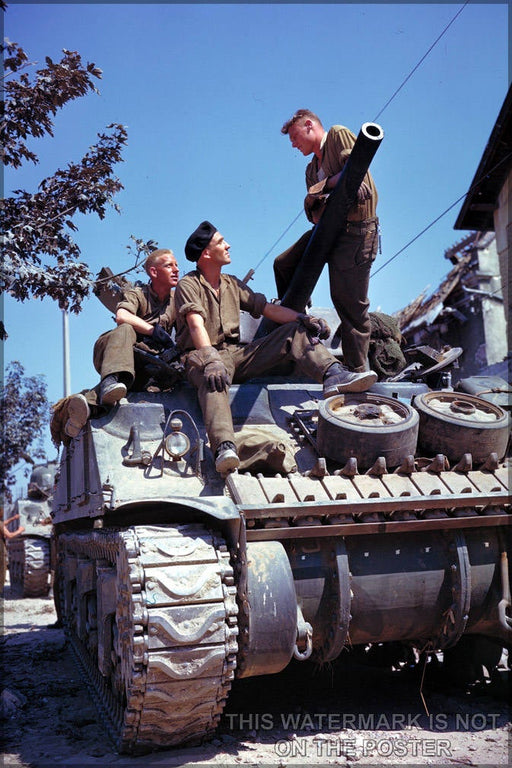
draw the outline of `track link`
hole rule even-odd
[[[8,545],[8,565],[11,585],[25,597],[46,597],[50,589],[50,539],[35,537],[26,537],[20,536],[10,541]]]
[[[198,743],[213,732],[218,723],[234,677],[237,649],[237,617],[236,588],[225,542],[199,525],[173,526],[137,526],[122,530],[99,530],[88,533],[68,533],[60,536],[59,549],[60,557],[59,576],[65,627],[101,712],[106,719],[116,747],[121,752],[133,752],[141,749]]]

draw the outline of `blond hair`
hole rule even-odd
[[[173,250],[162,248],[153,251],[148,255],[144,263],[144,269],[149,276],[149,269],[152,267],[157,265],[161,257],[169,255],[174,256]]]

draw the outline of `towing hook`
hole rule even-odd
[[[302,661],[309,659],[312,653],[313,647],[312,641],[313,631],[312,625],[304,619],[302,612],[299,606],[297,606],[297,640],[295,645],[293,654],[295,659]],[[303,647],[305,650],[299,650],[299,646]]]
[[[500,554],[500,569],[502,589],[501,599],[498,604],[498,614],[500,623],[509,633],[512,628],[512,617],[510,616],[511,600],[508,563],[507,551],[504,549]]]

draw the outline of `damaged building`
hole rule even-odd
[[[427,345],[437,350],[446,346],[460,347],[464,350],[458,362],[457,378],[473,375],[505,360],[507,353],[506,321],[495,235],[491,233],[474,232],[446,251],[445,256],[454,265],[438,288],[429,297],[423,293],[410,304],[395,315],[407,346]]]
[[[512,230],[512,86],[508,92],[454,226],[457,230],[472,230],[469,234],[445,251],[445,257],[454,265],[437,289],[428,297],[425,291],[406,307],[395,315],[407,346],[427,345],[440,350],[446,346],[463,348],[458,362],[459,368],[453,372],[456,379],[483,373],[497,375],[510,382],[510,334],[508,322],[510,314],[509,270]]]

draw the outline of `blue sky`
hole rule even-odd
[[[308,107],[319,114],[326,127],[339,122],[357,133],[364,122],[373,120],[464,4],[460,3],[204,4],[78,4],[10,3],[4,19],[4,35],[23,46],[30,59],[44,65],[45,55],[57,60],[62,49],[74,50],[103,70],[99,96],[92,94],[65,107],[55,119],[54,138],[32,141],[41,163],[5,174],[5,194],[18,187],[34,191],[42,178],[83,155],[109,122],[126,124],[129,142],[116,171],[126,189],[116,197],[123,213],[110,212],[103,221],[91,216],[76,219],[82,256],[95,274],[104,264],[119,272],[133,265],[127,248],[132,234],[173,249],[184,274],[190,267],[183,254],[184,240],[202,219],[211,219],[231,244],[231,272],[241,277],[258,265],[251,287],[274,297],[272,259],[307,229],[303,214],[265,260],[261,260],[303,208],[305,159],[280,132],[281,125],[297,108]],[[378,190],[383,247],[375,271],[467,191],[508,89],[508,7],[506,3],[469,3],[377,120],[386,134],[371,166]],[[451,268],[443,252],[466,234],[452,229],[462,202],[370,280],[371,307],[392,314],[429,286],[433,290]],[[6,298],[4,313],[9,337],[5,345],[5,363],[19,359],[28,375],[45,374],[51,403],[62,396],[61,312],[51,301],[18,303]],[[91,360],[95,338],[114,324],[109,314],[93,296],[78,316],[70,316],[72,392],[98,382]],[[315,306],[329,306],[328,284],[324,274],[314,294]]]

